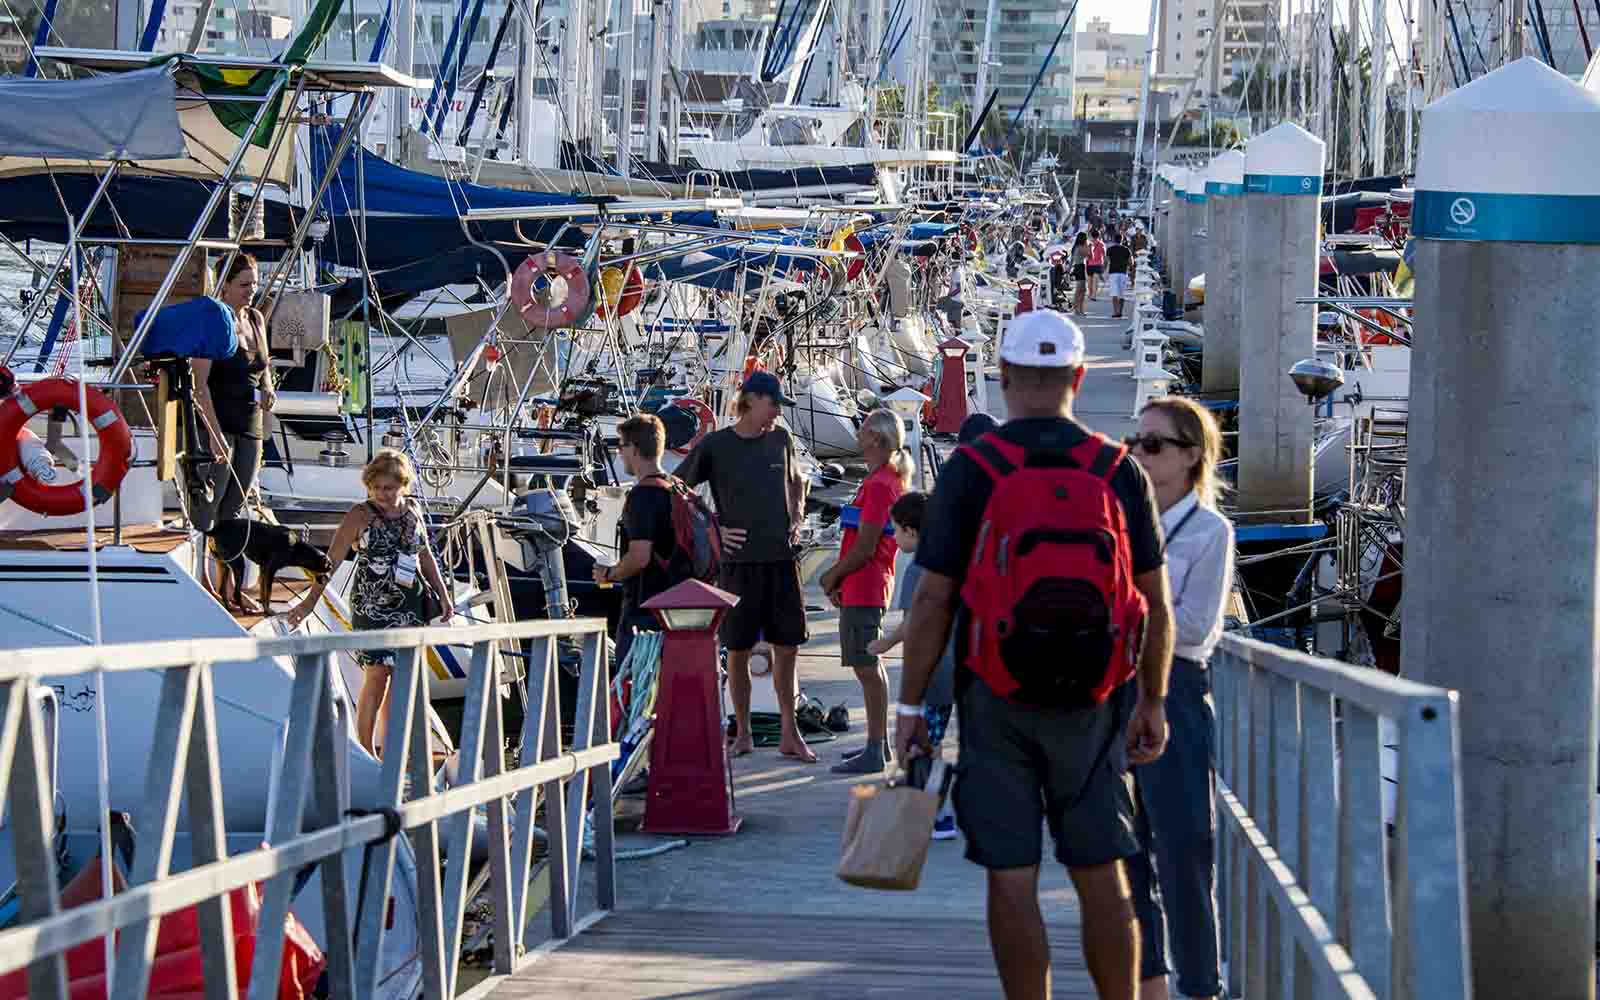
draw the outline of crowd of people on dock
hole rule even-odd
[[[1085,958],[1101,997],[1164,1000],[1171,975],[1180,996],[1208,998],[1222,995],[1215,892],[1214,721],[1206,662],[1221,636],[1224,601],[1233,569],[1233,530],[1216,505],[1221,436],[1210,411],[1186,397],[1161,397],[1143,408],[1136,433],[1117,445],[1073,417],[1073,403],[1086,372],[1083,334],[1065,313],[1042,309],[1014,319],[1000,349],[1001,385],[1010,420],[970,417],[931,494],[909,490],[912,466],[899,416],[881,409],[863,419],[858,440],[869,471],[843,512],[840,554],[820,575],[819,587],[838,610],[841,661],[862,684],[866,745],[832,764],[834,773],[875,776],[921,755],[938,753],[953,716],[960,742],[952,804],[935,819],[934,838],[964,837],[967,858],[986,869],[991,947],[1008,998],[1049,996],[1049,949],[1037,893],[1045,825],[1081,899]],[[776,377],[758,371],[741,387],[737,422],[706,437],[676,470],[683,485],[708,484],[722,523],[721,585],[740,599],[721,626],[735,729],[729,749],[737,756],[752,752],[750,656],[759,639],[773,647],[772,679],[781,713],[780,755],[815,763],[796,720],[796,651],[809,638],[797,542],[806,496],[792,437],[776,420],[787,400]],[[595,570],[596,579],[625,584],[622,633],[648,626],[639,605],[673,583],[672,479],[658,469],[665,436],[658,419],[641,414],[621,428],[623,457],[637,482],[624,510],[622,562]],[[1132,254],[1115,233],[1109,246],[1083,254],[1084,267],[1120,267]],[[898,698],[892,702],[883,656],[903,646]],[[885,631],[891,602],[906,614]],[[896,602],[895,562],[907,555]],[[1112,297],[1127,287],[1112,277]]]

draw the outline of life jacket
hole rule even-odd
[[[960,449],[994,481],[964,580],[962,599],[970,615],[966,664],[997,694],[1015,702],[1048,707],[1080,707],[1100,704],[1135,673],[1144,636],[1147,602],[1135,585],[1126,515],[1110,482],[1129,452],[1096,433],[1069,451],[1029,451],[992,433]]]
[[[680,479],[665,474],[641,480],[659,482],[671,497],[675,550],[670,558],[654,553],[653,558],[657,565],[675,577],[690,578],[715,584],[719,573],[721,553],[721,537],[718,519],[697,494]]]

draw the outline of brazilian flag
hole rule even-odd
[[[266,96],[282,69],[256,70],[218,67],[202,63],[192,63],[188,66],[197,76],[200,90],[209,96],[218,97],[232,96],[258,98]],[[303,66],[324,41],[333,25],[343,0],[318,0],[306,23],[287,49],[275,61],[283,66]],[[221,123],[236,135],[245,137],[259,110],[259,103],[212,101],[211,109]],[[269,147],[283,109],[280,101],[279,107],[272,109],[249,138],[251,143],[262,148]],[[174,55],[152,60],[152,64],[161,64],[179,56]]]

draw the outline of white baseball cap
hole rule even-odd
[[[1046,368],[1074,368],[1082,365],[1085,354],[1085,340],[1079,328],[1063,313],[1052,310],[1033,310],[1013,319],[1005,329],[999,356],[1006,363],[1027,367]]]

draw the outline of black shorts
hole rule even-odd
[[[1081,263],[1073,265],[1072,272],[1073,277],[1078,280],[1084,280],[1086,276],[1085,264]]]
[[[959,695],[959,778],[954,792],[957,818],[967,842],[966,858],[990,870],[1038,866],[1042,858],[1041,820],[1047,821],[1056,845],[1056,859],[1068,867],[1092,867],[1133,856],[1139,849],[1124,733],[1130,707],[1132,685],[1125,685],[1101,706],[1089,709],[1041,709],[1013,704],[993,693],[983,681],[973,678]]]
[[[720,573],[720,586],[741,599],[724,617],[719,633],[722,643],[731,651],[751,650],[761,639],[775,646],[799,646],[809,638],[798,563],[792,559],[773,562],[739,563],[723,562]]]
[[[1104,273],[1105,269],[1105,265],[1087,265],[1087,273],[1090,275],[1100,275]]]

